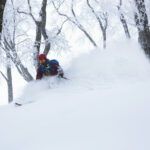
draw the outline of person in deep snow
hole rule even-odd
[[[64,77],[63,69],[61,68],[58,61],[56,60],[51,60],[47,59],[45,54],[40,54],[38,58],[40,63],[39,68],[37,70],[36,80],[41,79],[45,76],[56,76],[56,75],[60,78],[67,79],[69,78]],[[22,106],[23,104],[16,102],[15,101],[15,106]]]
[[[38,69],[37,68],[37,72],[36,79],[41,79],[45,76],[53,76],[58,75],[58,77],[63,78],[65,78],[64,75],[63,71],[59,64],[57,60],[51,60],[47,59],[45,54],[40,54],[38,58],[40,63],[40,65]]]

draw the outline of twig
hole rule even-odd
[[[8,81],[8,80],[6,76],[1,72],[3,71],[0,71],[1,75],[3,76],[6,81],[7,83]]]

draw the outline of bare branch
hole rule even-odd
[[[16,45],[18,45],[30,39],[31,38],[27,38],[17,43]]]
[[[75,21],[65,14],[61,13],[59,10],[60,6],[58,7],[57,8],[55,4],[52,0],[52,3],[54,7],[55,8],[57,13],[61,16],[65,17],[65,18],[74,24],[83,32],[93,45],[95,47],[97,47],[97,45],[90,35],[89,34],[79,22],[77,19],[77,18],[73,9],[73,0],[72,3],[71,10],[74,17]]]
[[[89,0],[87,0],[87,4],[89,8],[90,8],[92,12],[95,16],[98,21],[100,27],[102,31],[103,37],[103,47],[106,48],[106,31],[108,24],[108,17],[107,12],[105,13],[101,13],[102,15],[103,16],[99,16],[89,2]],[[102,23],[101,19],[104,20],[104,23]]]
[[[97,19],[102,30],[104,29],[101,21],[99,17],[95,11],[94,9],[89,2],[89,0],[87,0],[87,4]]]
[[[29,12],[19,11],[21,10],[17,9],[17,12],[21,14],[29,15],[37,25],[37,22],[35,18],[32,13],[32,8],[31,7],[30,0],[26,0],[28,1]]]
[[[68,16],[67,15],[60,12],[59,9],[61,5],[58,7],[57,8],[55,4],[52,0],[52,3],[56,11],[59,15],[64,17],[68,19],[68,20],[74,24],[76,24],[76,22],[74,21]]]
[[[3,76],[6,81],[7,83],[8,81],[8,80],[6,76],[4,75],[2,71],[0,71],[1,75]]]
[[[33,17],[32,8],[30,2],[30,0],[27,0],[28,2],[29,9],[30,15],[36,24],[36,22],[37,22],[34,16]]]
[[[30,13],[22,11],[21,12],[18,8],[17,11],[17,12],[21,14],[30,15]]]
[[[64,25],[68,20],[67,18],[62,24],[60,28],[59,30],[58,28],[58,31],[56,35],[59,35],[61,32]]]
[[[75,12],[73,8],[73,4],[74,0],[72,0],[71,6],[71,10],[73,15],[75,18],[76,20],[77,18]]]

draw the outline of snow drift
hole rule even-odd
[[[20,98],[25,102],[35,102],[19,107],[15,107],[11,105],[5,107],[1,107],[0,112],[0,146],[2,150],[42,150],[101,150],[149,150],[150,132],[149,125],[150,127],[150,101],[149,103],[150,96],[149,92],[150,86],[150,71],[149,62],[139,47],[133,42],[114,43],[105,50],[94,50],[75,59],[69,63],[71,67],[65,68],[66,75],[71,80],[59,80],[55,78],[46,78],[43,80],[31,82],[25,88]]]
[[[87,79],[95,83],[94,81],[101,83],[113,83],[117,82],[121,80],[121,81],[138,80],[144,79],[145,80],[149,79],[150,75],[150,68],[149,66],[150,64],[143,51],[136,42],[130,41],[126,41],[118,42],[111,44],[110,43],[108,48],[104,50],[96,49],[91,52],[87,53],[89,54],[84,54],[78,58],[74,60],[72,64],[71,63],[71,68],[68,72],[70,73],[70,77],[77,79],[82,79],[87,81]]]

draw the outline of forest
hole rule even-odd
[[[43,53],[48,56],[56,55],[64,59],[68,59],[62,57],[67,53],[72,53],[72,51],[76,51],[79,53],[83,53],[88,49],[94,49],[98,48],[102,51],[105,51],[111,42],[115,42],[119,39],[125,39],[137,41],[148,59],[150,58],[150,27],[149,23],[150,17],[150,0],[1,0],[0,3],[0,79],[5,81],[8,94],[8,102],[11,103],[14,99],[14,83],[16,79],[13,72],[18,72],[22,79],[28,82],[35,80],[36,71],[39,65],[38,58],[39,54]]]

